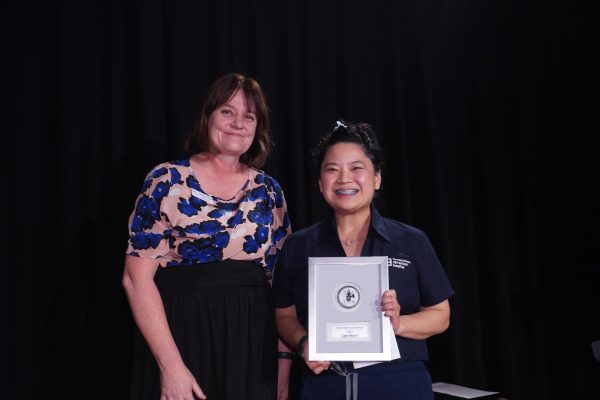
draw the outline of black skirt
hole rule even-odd
[[[251,262],[228,260],[222,262],[183,267],[160,268],[154,278],[161,295],[170,329],[184,362],[196,379],[207,397],[212,400],[243,399],[275,399],[277,386],[277,338],[270,295],[270,289],[262,268]],[[140,333],[136,329],[134,369],[132,379],[132,399],[160,399],[160,376],[156,361]]]

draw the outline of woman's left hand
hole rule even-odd
[[[399,330],[400,318],[400,313],[401,307],[397,300],[396,293],[395,289],[391,289],[384,292],[381,299],[381,309],[384,313],[384,315],[389,317],[394,331],[396,335]]]

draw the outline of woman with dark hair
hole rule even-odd
[[[197,398],[228,399],[275,399],[277,391],[277,341],[269,283],[277,254],[291,229],[283,193],[277,181],[260,170],[270,152],[269,116],[264,94],[256,80],[231,72],[216,80],[209,89],[194,126],[187,139],[188,158],[158,165],[147,174],[129,221],[130,236],[125,261],[123,283],[137,327],[132,392],[133,399],[190,400]]]
[[[423,363],[428,357],[425,339],[446,330],[449,325],[450,308],[448,298],[454,293],[450,283],[427,237],[421,230],[380,215],[372,203],[375,192],[381,188],[383,159],[381,150],[371,126],[364,123],[348,124],[338,120],[336,127],[322,138],[314,152],[315,164],[318,170],[320,193],[333,212],[330,218],[290,235],[286,241],[276,263],[273,285],[277,327],[281,338],[295,349],[304,360],[302,399],[390,399],[433,400],[433,395],[430,376]],[[388,256],[389,289],[381,294],[381,311],[389,318],[401,357],[391,361],[378,363],[365,363],[330,361],[309,361],[308,356],[308,344],[311,339],[308,335],[308,257],[341,257]]]

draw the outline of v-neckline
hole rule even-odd
[[[248,175],[246,180],[243,184],[241,188],[229,199],[223,199],[219,197],[209,193],[202,188],[200,181],[192,165],[192,160],[190,156],[188,163],[190,171],[192,176],[196,181],[200,190],[204,195],[208,196],[216,202],[229,203],[236,203],[243,195],[250,184],[251,179],[253,179],[253,175],[255,172],[254,168],[248,167]]]

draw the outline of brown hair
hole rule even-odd
[[[261,87],[256,80],[237,73],[228,73],[213,82],[208,91],[191,130],[188,134],[185,145],[185,151],[190,155],[209,150],[208,127],[209,118],[214,110],[224,104],[242,88],[244,92],[249,109],[256,114],[257,124],[254,140],[247,152],[240,157],[240,162],[252,167],[261,169],[270,153],[271,147],[269,114],[265,96]]]

